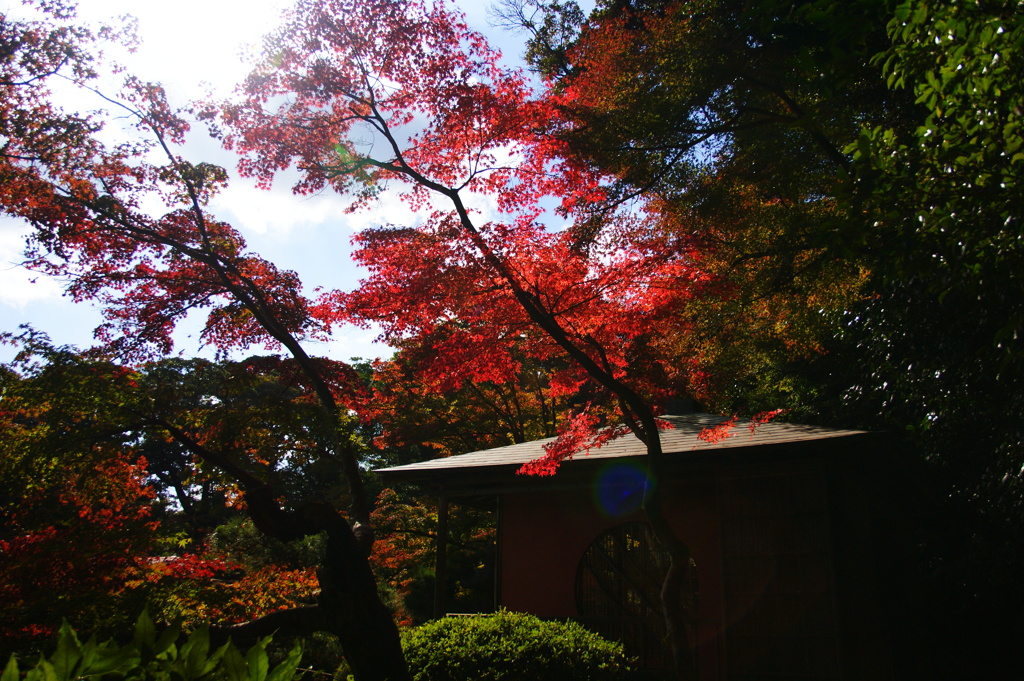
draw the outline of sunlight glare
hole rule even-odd
[[[242,58],[244,54],[257,52],[263,36],[278,26],[283,11],[292,4],[289,0],[179,0],[173,3],[160,2],[141,3],[136,0],[84,0],[79,7],[80,18],[90,21],[113,21],[126,14],[136,17],[141,45],[135,54],[117,58],[125,59],[130,71],[147,80],[161,82],[179,97],[194,99],[205,95],[209,85],[216,96],[227,96],[231,90],[246,74],[249,68]]]

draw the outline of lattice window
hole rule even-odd
[[[664,642],[664,627],[660,595],[668,565],[668,558],[659,550],[652,529],[645,523],[634,522],[616,526],[603,533],[588,547],[578,567],[576,583],[576,600],[581,622],[607,637],[622,641],[628,654],[637,656],[645,667],[666,667],[670,662]],[[680,607],[687,613],[693,613],[696,581],[691,579]]]

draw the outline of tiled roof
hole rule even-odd
[[[711,443],[697,437],[704,429],[724,422],[724,417],[705,414],[690,414],[683,416],[664,416],[663,419],[673,424],[674,428],[660,432],[664,453],[705,452],[768,445],[806,442],[862,434],[866,431],[846,430],[778,422],[770,422],[759,425],[752,431],[742,418],[723,440]],[[541,440],[478,451],[400,466],[378,469],[379,472],[424,473],[435,471],[519,465],[538,459],[544,455],[544,446],[555,438]],[[576,454],[576,459],[606,459],[645,455],[646,449],[642,442],[631,433],[584,454]]]

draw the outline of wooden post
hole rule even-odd
[[[503,496],[499,494],[496,497],[495,505],[496,509],[496,517],[495,521],[496,527],[494,564],[493,604],[493,610],[496,611],[502,606],[502,595],[501,591],[502,577],[502,508]]]
[[[436,538],[435,580],[434,597],[434,618],[440,618],[446,614],[446,584],[448,529],[449,502],[447,497],[441,495],[438,500],[438,520]]]

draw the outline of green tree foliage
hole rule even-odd
[[[146,364],[140,370],[140,387],[148,400],[136,408],[135,422],[150,433],[145,451],[156,461],[168,461],[166,473],[177,493],[179,487],[186,498],[205,492],[207,481],[212,479],[221,490],[241,502],[237,476],[225,469],[242,467],[270,483],[294,505],[313,499],[343,497],[344,489],[337,467],[331,465],[323,443],[329,433],[346,425],[348,418],[339,423],[328,422],[289,361],[274,356],[258,356],[239,361],[214,362],[200,359],[182,360],[170,358]],[[184,462],[188,465],[188,481],[172,476],[170,469]],[[187,508],[186,513],[198,513],[200,509]]]
[[[905,431],[942,476],[942,486],[960,504],[928,522],[943,529],[927,536],[929,576],[936,592],[946,594],[930,608],[934,622],[952,612],[959,626],[937,628],[937,647],[960,651],[939,663],[953,674],[999,676],[1011,663],[1008,654],[1021,634],[1019,611],[1024,595],[1018,578],[1024,558],[1015,539],[1024,527],[1024,387],[1022,216],[1022,195],[1024,91],[1020,77],[1024,52],[1024,12],[1017,2],[911,2],[900,5],[887,26],[892,45],[874,60],[891,88],[914,97],[915,126],[907,130],[870,122],[849,151],[853,158],[851,204],[864,213],[863,240],[873,247],[874,297],[850,311],[835,350],[838,358],[854,360],[836,373],[845,392],[838,409],[853,410],[860,419]]]
[[[370,500],[364,489],[357,445],[344,424],[359,392],[344,364],[310,357],[302,343],[326,337],[339,318],[333,306],[316,304],[305,295],[297,275],[251,253],[237,230],[209,213],[209,200],[227,183],[227,172],[212,163],[188,161],[179,154],[197,111],[175,109],[159,85],[126,76],[121,92],[101,94],[102,108],[84,115],[67,114],[53,101],[52,82],[96,90],[94,34],[74,28],[74,6],[50,0],[33,4],[43,16],[37,23],[0,20],[0,127],[4,142],[0,154],[0,210],[33,226],[25,257],[32,268],[61,276],[71,297],[98,302],[104,308],[105,322],[96,332],[108,352],[137,363],[170,353],[174,328],[186,316],[200,309],[207,312],[201,338],[220,352],[245,351],[255,346],[288,353],[272,371],[318,409],[316,458],[343,472],[345,498],[326,497],[314,486],[289,483],[290,471],[317,465],[302,460],[309,450],[284,444],[279,450],[243,438],[260,437],[270,431],[258,408],[249,413],[255,420],[216,424],[191,420],[192,416],[230,409],[192,409],[186,414],[163,414],[159,404],[143,415],[152,434],[160,431],[201,464],[207,475],[224,475],[244,496],[246,511],[260,529],[284,542],[324,533],[327,537],[317,605],[274,612],[246,627],[233,628],[234,636],[251,640],[283,627],[304,632],[330,630],[343,639],[347,655],[361,678],[406,678],[394,622],[377,597],[374,579],[366,560],[374,538],[369,526]],[[338,507],[347,500],[347,514]]]
[[[920,435],[929,453],[952,472],[962,493],[976,497],[990,513],[1024,522],[1024,485],[1021,474],[1024,434],[1019,427],[1024,391],[1024,348],[1021,344],[1024,319],[1024,255],[1021,250],[1024,158],[1021,118],[1024,113],[1024,92],[1019,75],[1024,54],[1024,14],[1016,3],[916,3],[902,4],[888,26],[893,46],[876,58],[891,88],[914,95],[917,127],[905,131],[882,125],[869,126],[850,149],[854,162],[854,192],[851,199],[871,221],[862,228],[878,252],[873,265],[878,296],[849,317],[849,340],[862,351],[860,368],[864,375],[852,394]]]
[[[857,247],[860,220],[843,201],[851,159],[843,149],[857,138],[864,120],[878,120],[902,130],[914,125],[905,106],[913,99],[889,91],[871,58],[889,45],[884,28],[892,3],[881,0],[792,3],[719,0],[679,0],[647,2],[599,2],[596,10],[557,51],[566,55],[565,67],[553,70],[541,60],[533,63],[553,80],[554,97],[570,122],[560,133],[581,162],[595,166],[610,178],[605,201],[580,209],[575,226],[580,244],[585,246],[612,223],[609,216],[617,209],[640,210],[651,216],[653,226],[678,242],[690,241],[702,267],[717,283],[678,313],[674,351],[680,364],[697,362],[699,378],[690,390],[711,409],[751,411],[785,406],[806,419],[819,389],[803,368],[837,330],[839,312],[862,296],[870,267]],[[571,22],[572,8],[558,3],[524,3],[562,17],[558,22]],[[539,34],[531,43],[532,54],[543,54],[547,38]]]
[[[916,104],[915,128],[902,130],[881,124],[868,127],[852,149],[860,183],[875,221],[870,227],[888,238],[889,256],[878,264],[886,275],[898,279],[922,278],[936,293],[983,286],[986,275],[1002,285],[1014,285],[1018,275],[1021,186],[1024,151],[1021,119],[1024,114],[1024,87],[1019,76],[1024,42],[1024,21],[1018,4],[967,1],[940,3],[918,2],[902,4],[888,27],[893,46],[875,58],[893,91],[912,93]],[[1006,323],[995,342],[1014,335],[1022,323],[1019,310],[1007,310]]]
[[[372,422],[374,430],[369,435],[380,454],[375,455],[380,466],[395,465],[554,436],[572,400],[585,399],[577,392],[573,394],[552,385],[550,368],[554,362],[544,363],[528,357],[517,357],[517,369],[505,380],[476,380],[449,361],[439,360],[436,347],[429,342],[444,342],[435,338],[415,345],[407,344],[388,361],[379,361],[365,368],[373,396],[363,414]]]
[[[322,451],[317,428],[323,413],[307,400],[280,359],[260,357],[238,362],[167,359],[130,369],[100,356],[85,356],[67,348],[55,348],[39,333],[28,331],[11,341],[20,345],[19,357],[0,372],[0,582],[5,593],[0,609],[9,625],[2,632],[4,650],[32,650],[66,618],[73,618],[101,634],[112,635],[127,626],[126,613],[137,612],[148,599],[153,613],[163,622],[181,619],[194,628],[204,621],[231,625],[287,608],[314,605],[321,590],[314,568],[324,560],[324,537],[315,534],[287,543],[263,536],[249,523],[242,522],[245,500],[236,480],[211,464],[207,452],[270,482],[292,503],[342,494],[339,471],[318,461]]]
[[[1019,462],[1013,461],[1022,441],[1012,417],[1020,390],[1020,197],[1022,96],[1019,65],[1023,16],[1017,3],[856,1],[791,3],[718,0],[603,2],[557,49],[568,56],[563,69],[543,66],[573,123],[562,133],[581,157],[613,177],[609,198],[582,227],[601,228],[601,213],[634,196],[642,209],[659,216],[663,230],[702,241],[712,252],[709,266],[733,286],[724,296],[699,299],[684,316],[693,332],[679,342],[679,355],[725,370],[707,374],[726,383],[704,390],[712,405],[775,404],[822,419],[911,430],[934,458],[964,459],[958,488],[967,496],[986,488],[983,496],[1019,517]],[[524,3],[561,17],[568,22],[573,13],[558,3]],[[540,35],[530,46],[544,53]]]

